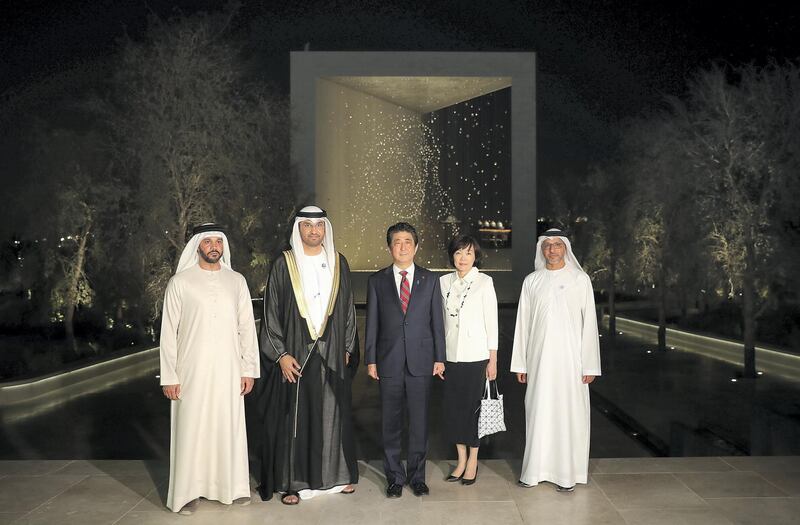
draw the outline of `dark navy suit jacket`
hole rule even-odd
[[[365,357],[365,364],[377,364],[378,377],[390,377],[404,374],[406,366],[412,376],[432,375],[434,362],[444,362],[446,357],[442,302],[438,275],[416,264],[407,313],[403,314],[392,265],[371,275],[368,281]]]

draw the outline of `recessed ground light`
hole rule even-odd
[[[758,370],[757,375],[763,375],[763,371],[759,371]]]
[[[653,352],[651,350],[647,350],[647,353],[650,354]]]
[[[671,350],[675,350],[675,347],[674,346],[670,346],[670,348]]]
[[[735,378],[731,378],[731,380],[729,381],[733,382],[737,382],[737,379]]]

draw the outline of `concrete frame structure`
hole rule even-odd
[[[532,270],[536,238],[536,75],[535,52],[324,52],[300,51],[291,53],[291,115],[292,123],[291,160],[297,171],[302,195],[313,201],[316,192],[317,90],[318,80],[334,77],[482,77],[486,78],[509,77],[511,88],[511,215],[514,228],[511,271],[492,272],[501,303],[517,301],[521,280]],[[353,281],[357,302],[363,302],[367,272],[355,272]]]

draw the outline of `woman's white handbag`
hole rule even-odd
[[[496,382],[492,381],[495,385],[496,398],[492,400],[490,388],[490,382],[487,378],[484,394],[479,409],[480,411],[478,421],[478,437],[479,439],[485,436],[506,430],[504,419],[503,395],[499,393]]]

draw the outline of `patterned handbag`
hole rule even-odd
[[[478,422],[478,437],[479,439],[485,436],[506,430],[504,419],[503,394],[500,394],[495,381],[491,381],[495,386],[496,398],[492,400],[490,388],[490,382],[487,378],[484,394],[479,409],[480,410]]]

